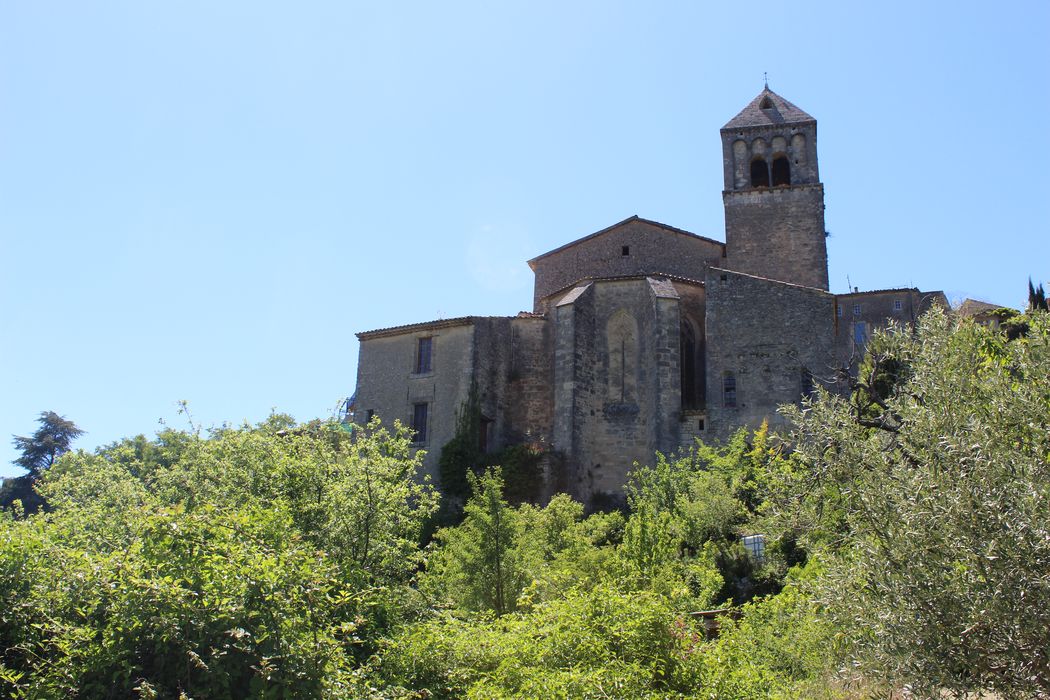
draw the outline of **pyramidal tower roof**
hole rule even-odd
[[[814,118],[793,104],[772,91],[766,86],[761,93],[757,96],[738,114],[724,126],[722,130],[727,130],[745,127],[757,127],[790,123],[813,122]]]

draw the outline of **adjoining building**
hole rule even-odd
[[[655,452],[671,453],[702,440],[724,439],[742,425],[779,424],[778,405],[800,401],[858,354],[875,328],[894,322],[911,323],[932,304],[948,305],[944,294],[910,288],[836,294],[829,293],[823,189],[818,172],[816,119],[767,88],[721,129],[724,177],[725,243],[635,216],[527,261],[535,275],[533,310],[508,317],[464,317],[361,332],[355,420],[363,425],[375,414],[387,423],[398,419],[414,428],[419,448],[427,450],[425,468],[437,482],[440,450],[456,433],[458,412],[475,395],[481,409],[479,448],[490,451],[525,442],[546,454],[543,494],[562,490],[590,504],[618,498],[633,463],[651,463]]]

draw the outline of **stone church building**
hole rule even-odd
[[[654,452],[672,453],[700,439],[723,440],[741,425],[780,424],[777,406],[798,401],[850,360],[875,328],[893,322],[910,323],[933,302],[948,306],[944,294],[911,288],[829,294],[823,188],[818,171],[816,119],[767,88],[721,129],[724,179],[725,243],[635,216],[528,260],[535,275],[533,311],[507,317],[461,317],[361,332],[354,420],[364,425],[375,414],[388,424],[397,419],[415,429],[418,447],[426,450],[425,467],[437,483],[440,450],[455,434],[458,414],[473,389],[477,393],[482,413],[481,447],[488,451],[526,442],[545,452],[546,492],[565,491],[585,502],[618,497],[633,462],[652,464]]]

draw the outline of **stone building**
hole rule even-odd
[[[894,321],[910,323],[933,302],[947,305],[943,293],[892,289],[836,295],[829,292],[823,193],[818,170],[816,120],[767,88],[722,128],[726,237],[725,243],[635,216],[527,261],[535,275],[533,310],[510,317],[462,317],[362,332],[354,417],[362,425],[375,414],[388,423],[397,418],[415,429],[418,447],[426,450],[425,468],[437,482],[440,450],[455,434],[458,412],[474,390],[481,406],[480,446],[487,451],[527,442],[546,453],[545,492],[566,491],[586,502],[618,497],[633,463],[651,463],[656,451],[670,453],[692,445],[695,439],[723,440],[741,425],[780,424],[777,406],[798,401],[858,354],[874,329]]]

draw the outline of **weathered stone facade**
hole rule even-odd
[[[635,216],[528,261],[535,274],[533,310],[513,317],[468,317],[358,333],[361,342],[354,419],[363,425],[373,413],[388,421],[398,419],[419,429],[426,468],[436,481],[440,448],[455,435],[457,414],[472,390],[477,390],[483,426],[480,440],[489,451],[526,442],[547,455],[543,494],[564,491],[593,504],[616,501],[634,463],[651,463],[656,451],[670,453],[703,440],[725,439],[741,425],[779,424],[778,406],[799,401],[857,354],[873,329],[897,320],[909,324],[932,303],[944,303],[944,295],[911,289],[829,294],[822,191],[817,164],[815,119],[767,89],[721,130],[724,154],[726,239],[723,243]]]

